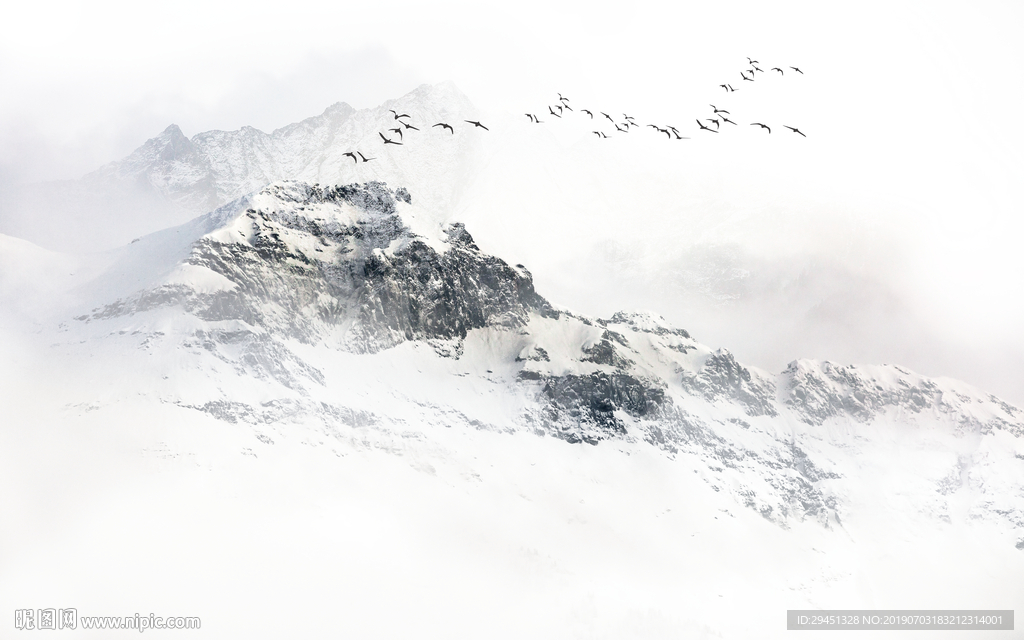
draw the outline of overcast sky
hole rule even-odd
[[[770,195],[771,204],[807,208],[825,203],[880,229],[879,248],[896,241],[901,264],[902,294],[946,338],[960,334],[971,344],[1002,340],[1024,353],[1019,327],[1024,326],[1021,183],[1024,167],[1024,84],[1020,70],[1024,54],[1024,2],[770,2],[668,3],[520,2],[489,6],[476,2],[203,2],[184,0],[171,3],[65,2],[18,3],[6,8],[0,32],[0,184],[76,177],[126,154],[173,122],[187,134],[250,125],[267,131],[318,113],[338,100],[362,109],[408,92],[420,83],[453,80],[478,106],[517,113],[549,101],[555,90],[662,122],[683,119],[706,105],[721,81],[737,82],[747,56],[805,70],[804,83],[778,96],[764,96],[758,108],[804,130],[812,143],[772,159],[736,146],[707,157],[708,170],[757,172],[761,184],[784,184]],[[792,235],[785,241],[794,245],[815,240]]]

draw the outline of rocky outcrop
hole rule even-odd
[[[442,248],[410,232],[397,211],[397,203],[412,201],[406,190],[393,191],[381,183],[322,188],[294,183],[269,188],[271,208],[248,208],[234,225],[245,242],[208,234],[196,242],[186,263],[221,275],[230,285],[211,292],[179,284],[166,284],[94,311],[92,319],[135,313],[175,304],[201,319],[211,321],[239,320],[275,336],[313,343],[341,333],[340,347],[359,352],[375,352],[408,340],[464,338],[468,330],[489,326],[523,326],[530,312],[555,317],[558,313],[535,291],[530,273],[521,265],[513,267],[499,259],[481,252],[461,223],[447,227]],[[317,206],[353,206],[360,214],[347,223],[317,216]]]
[[[702,396],[710,402],[724,401],[739,403],[749,416],[774,416],[778,414],[775,405],[775,385],[773,380],[753,373],[738,363],[729,351],[721,349],[709,355],[698,373],[684,373],[682,377],[682,386],[691,392]]]

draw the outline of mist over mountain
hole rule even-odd
[[[932,375],[954,375],[1020,403],[1024,401],[1024,348],[1012,333],[987,327],[1004,312],[978,313],[970,323],[952,321],[962,303],[938,310],[923,299],[933,267],[914,264],[910,247],[920,242],[920,232],[873,203],[836,204],[868,194],[812,195],[828,187],[765,166],[792,164],[817,152],[792,148],[784,139],[753,145],[729,139],[666,142],[656,131],[597,142],[586,119],[533,126],[522,114],[482,113],[452,84],[426,85],[371,109],[355,110],[340,102],[316,116],[266,134],[251,127],[186,135],[173,125],[128,156],[76,180],[7,188],[0,198],[0,231],[55,250],[85,252],[109,249],[146,234],[182,222],[283,178],[331,185],[380,181],[416,192],[418,204],[471,226],[478,241],[490,253],[531,266],[543,289],[563,304],[591,314],[608,315],[623,307],[651,308],[763,368],[780,369],[798,353],[843,362],[900,362]],[[383,145],[377,134],[398,126],[391,110],[412,115],[403,146]],[[492,131],[471,130],[464,120],[484,118]],[[449,120],[459,126],[457,136],[431,126]],[[367,164],[343,154],[358,150],[375,159]]]
[[[360,112],[340,102],[320,115],[266,134],[252,128],[187,136],[173,124],[127,157],[75,181],[34,186],[17,196],[36,215],[7,217],[0,241],[0,337],[6,426],[0,432],[4,482],[31,486],[25,494],[4,493],[4,546],[26,550],[9,564],[0,594],[35,607],[70,599],[82,610],[176,608],[167,614],[202,614],[207,637],[314,637],[333,627],[361,637],[783,637],[786,608],[1010,608],[1024,592],[1024,411],[989,389],[895,364],[853,365],[791,353],[779,368],[754,367],[741,354],[703,339],[705,326],[679,325],[689,305],[772,312],[733,325],[750,343],[795,340],[782,332],[847,323],[858,336],[879,332],[893,316],[919,331],[895,294],[850,264],[878,249],[854,247],[862,228],[829,226],[805,212],[738,214],[746,194],[720,217],[710,204],[721,195],[696,168],[682,180],[667,151],[641,142],[597,148],[501,114],[479,114],[453,85],[443,83]],[[846,256],[764,252],[796,229],[829,249],[849,238]],[[400,147],[382,144],[378,133],[397,125],[392,110],[411,114]],[[457,123],[479,117],[492,127],[487,133]],[[668,226],[655,222],[667,210],[678,214]],[[453,134],[431,127],[437,121],[456,125]],[[793,313],[811,324],[786,326]]]

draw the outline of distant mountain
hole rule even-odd
[[[123,159],[104,166],[79,180],[47,183],[25,188],[8,203],[4,233],[20,236],[47,247],[67,251],[93,251],[112,248],[145,234],[186,221],[279,180],[290,179],[330,185],[381,178],[416,190],[423,205],[450,209],[459,181],[452,178],[465,174],[473,158],[474,134],[463,121],[477,116],[477,110],[452,83],[422,86],[404,96],[370,109],[356,110],[343,102],[332,105],[321,114],[267,133],[246,126],[236,131],[207,131],[188,138],[177,125],[171,125]],[[458,136],[432,126],[441,121],[455,123]],[[379,131],[404,144],[400,147],[382,144]],[[344,155],[358,150],[373,161],[366,163]],[[402,126],[390,110],[411,115],[401,120],[417,129]],[[387,131],[399,127],[400,133]]]
[[[708,348],[654,313],[620,312],[607,319],[580,316],[553,306],[535,291],[529,270],[481,252],[463,224],[448,224],[433,210],[417,205],[414,193],[375,182],[332,187],[284,180],[177,228],[150,235],[126,247],[90,289],[94,306],[77,316],[69,335],[94,349],[134,360],[144,352],[142,380],[156,372],[178,381],[172,386],[154,379],[153,388],[166,389],[159,401],[235,423],[269,425],[299,421],[332,431],[367,424],[394,430],[409,422],[553,436],[570,443],[644,442],[670,456],[688,456],[701,461],[705,482],[780,526],[809,519],[828,527],[840,526],[857,491],[856,460],[898,431],[913,430],[953,448],[984,443],[1000,453],[977,457],[963,454],[925,480],[932,493],[915,495],[919,508],[941,516],[973,486],[972,517],[1024,528],[1024,490],[1019,473],[1008,491],[985,491],[1001,482],[996,468],[1024,438],[1024,411],[958,381],[929,379],[896,366],[844,366],[800,359],[776,375],[743,365],[726,350]]]

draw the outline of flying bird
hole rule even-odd
[[[787,125],[782,125],[786,128],[805,137],[807,137],[804,133],[798,130],[797,128],[791,127]]]
[[[749,56],[748,58],[747,56],[748,64],[754,65],[759,63],[760,62],[756,60],[752,60]]]
[[[527,113],[525,114],[531,122],[535,122],[534,117],[531,113]]]
[[[754,69],[755,71],[762,72],[763,74],[763,70],[758,67],[754,64],[751,64],[752,69]]]
[[[390,131],[398,134],[400,138],[404,140],[404,136],[401,128],[399,127],[395,127],[397,128],[387,129]]]
[[[358,163],[359,161],[355,154],[351,152],[347,152],[342,155],[351,157],[355,163]]]
[[[669,130],[655,127],[659,132],[664,133],[671,141],[671,134]]]
[[[598,137],[603,138],[607,138],[607,134],[606,136],[603,132],[597,131],[593,131],[594,134],[598,135]]]
[[[738,124],[731,120],[726,117],[722,116],[721,119],[724,123],[725,122],[731,123],[735,125]]]
[[[581,111],[588,114],[591,118],[592,120],[594,116],[592,112],[586,109],[582,109]]]
[[[619,131],[628,133],[628,125],[626,129],[620,128],[621,127],[617,124],[615,124],[615,128]]]
[[[382,133],[378,132],[380,137],[384,142],[384,144],[388,144],[401,145],[403,144],[399,142],[396,142],[384,136]]]
[[[562,116],[557,113],[549,106],[549,111],[551,115],[561,118]]]
[[[752,74],[749,78],[746,76],[746,72],[741,72],[741,76],[743,80],[750,81],[754,81],[753,75]]]
[[[570,100],[567,98],[563,97],[561,93],[558,93],[559,99],[559,100],[563,102],[567,102]]]
[[[438,123],[434,125],[431,128],[440,126],[441,127],[449,130],[451,134],[454,134],[454,130],[452,126],[446,123]]]
[[[718,109],[715,105],[711,104],[715,114],[722,113],[730,114],[730,112],[725,110]]]
[[[777,67],[775,67],[770,70],[778,71],[781,75],[784,75],[784,73],[782,69]]]
[[[771,128],[766,125],[761,123],[755,122],[756,123],[751,123],[751,126],[759,126],[764,129],[768,130],[769,134],[771,133]]]
[[[371,161],[376,159],[374,158],[366,158],[362,153],[357,151],[358,154],[362,159],[364,163]]]
[[[473,121],[465,120],[465,122],[472,124],[476,127],[489,131],[489,129],[481,123],[478,121]]]
[[[801,74],[805,74],[800,69],[796,67],[790,66],[791,69]]]
[[[562,106],[566,109],[570,111],[574,111],[573,110],[568,104],[563,104]]]
[[[679,140],[684,139],[691,139],[688,137],[683,137],[679,135],[677,131],[673,129],[672,131],[675,136],[675,139]]]
[[[715,124],[717,130],[719,127],[719,120],[717,119],[709,118],[704,120],[711,122]]]
[[[404,126],[406,130],[410,129],[419,131],[419,128],[404,122],[405,121],[400,121],[400,123]]]
[[[713,130],[706,126],[701,123],[699,119],[696,121],[700,129],[711,132],[716,133],[718,132],[714,130]]]
[[[606,113],[602,112],[598,112],[600,113],[610,121],[614,124],[614,120],[611,117],[611,116]]]
[[[390,112],[394,114],[394,119],[397,120],[404,117],[411,117],[407,114],[399,114],[394,110],[389,110]]]

